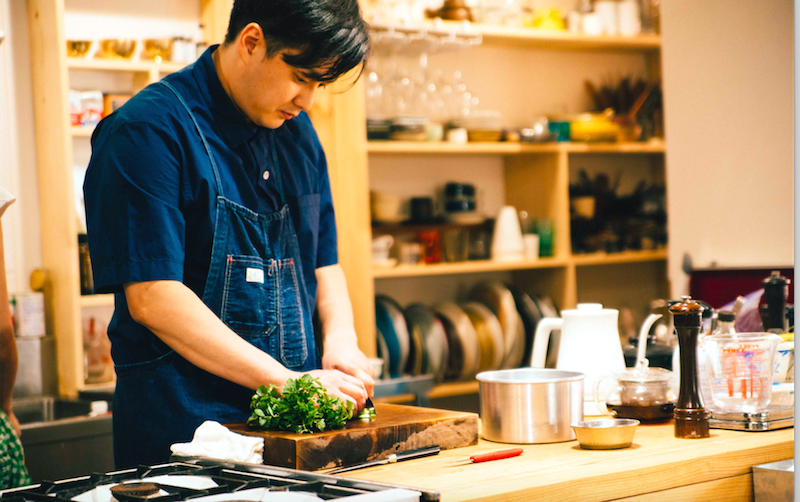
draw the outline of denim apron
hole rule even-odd
[[[208,155],[216,184],[216,213],[211,260],[202,300],[227,326],[258,349],[267,353],[289,369],[305,372],[319,367],[306,288],[303,277],[298,241],[282,185],[273,135],[269,136],[276,181],[280,192],[281,210],[267,214],[259,214],[225,197],[215,158],[195,116],[179,92],[170,83],[161,81],[175,95],[189,114]],[[118,469],[144,464],[151,465],[169,460],[171,444],[190,441],[196,428],[206,419],[226,423],[245,420],[250,414],[249,406],[253,391],[200,369],[172,350],[151,361],[116,366],[117,380],[113,411],[115,462]]]

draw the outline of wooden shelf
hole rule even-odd
[[[445,142],[414,142],[392,141],[368,141],[367,152],[373,154],[466,154],[499,155],[542,154],[565,152],[570,153],[618,153],[659,154],[665,152],[665,144],[663,140],[653,140],[646,142],[587,143],[571,142],[553,142],[537,144],[494,142],[478,142],[462,144],[456,144]]]
[[[71,126],[70,130],[72,137],[91,137],[96,126]]]
[[[114,307],[114,294],[96,294],[94,295],[84,295],[80,296],[80,304],[82,308],[97,307]]]
[[[617,264],[641,262],[666,260],[668,256],[667,249],[657,249],[659,250],[637,251],[628,251],[617,253],[597,253],[582,255],[573,255],[572,259],[576,266],[601,265]]]
[[[377,279],[382,278],[415,277],[445,275],[503,271],[514,270],[563,267],[567,265],[567,260],[558,258],[541,258],[537,260],[505,261],[480,260],[451,263],[446,263],[423,265],[399,265],[391,268],[383,267],[373,267],[373,277]]]
[[[550,49],[591,50],[638,50],[655,51],[661,48],[661,35],[615,36],[590,36],[581,34],[540,30],[529,28],[517,28],[488,25],[475,25],[476,31],[482,34],[484,45],[506,45],[534,47]]]
[[[170,73],[175,72],[188,65],[184,63],[163,62],[159,63],[152,61],[137,61],[117,59],[95,59],[67,58],[67,66],[69,69],[88,70],[123,71],[130,72],[142,72],[146,73],[156,71],[163,73]]]
[[[472,394],[477,394],[479,391],[479,382],[475,380],[464,382],[457,382],[445,383],[437,385],[429,392],[428,397],[431,398],[439,398]]]
[[[392,26],[393,30],[399,32],[417,32],[423,27],[431,31],[438,30],[467,36],[480,34],[484,45],[520,46],[548,49],[579,50],[615,50],[638,51],[658,51],[661,47],[661,36],[656,34],[644,34],[636,36],[592,36],[564,31],[539,30],[534,28],[512,27],[474,23],[464,23],[456,21],[442,21],[440,25],[428,20],[423,26]],[[375,29],[386,29],[377,25]]]

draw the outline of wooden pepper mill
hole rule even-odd
[[[697,357],[697,342],[701,328],[703,307],[689,296],[683,296],[682,301],[672,305],[669,309],[673,316],[673,322],[678,335],[680,352],[680,386],[679,397],[673,414],[675,425],[675,438],[710,438],[709,425],[709,411],[705,408],[699,392]]]

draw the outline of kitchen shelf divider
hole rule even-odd
[[[82,308],[97,307],[114,307],[114,294],[94,294],[92,295],[82,295],[80,298],[80,304]]]
[[[73,58],[67,58],[67,67],[72,70],[88,70],[115,71],[145,73],[155,72],[168,73],[176,72],[186,66],[186,63],[161,62],[150,61],[94,58],[95,59]]]
[[[571,153],[576,154],[585,153],[644,154],[660,154],[665,152],[665,142],[661,140],[653,140],[644,142],[552,142],[533,144],[514,142],[477,142],[462,144],[443,142],[368,141],[367,149],[370,154],[434,154],[505,155]]]
[[[376,279],[381,278],[415,277],[474,273],[532,269],[557,268],[564,267],[568,264],[566,259],[549,257],[536,260],[504,261],[480,260],[459,262],[418,265],[402,265],[391,268],[387,267],[373,266],[373,275]]]
[[[581,255],[582,254],[573,255],[572,258],[576,266],[602,265],[617,264],[667,260],[668,253],[666,248],[661,249],[637,251],[626,251],[618,253],[596,253]]]

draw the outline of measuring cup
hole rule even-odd
[[[709,379],[711,383],[711,395],[714,406],[722,411],[751,413],[766,409],[770,401],[775,357],[777,346],[783,341],[779,336],[769,333],[734,333],[712,335],[705,337],[702,342],[706,354]]]

